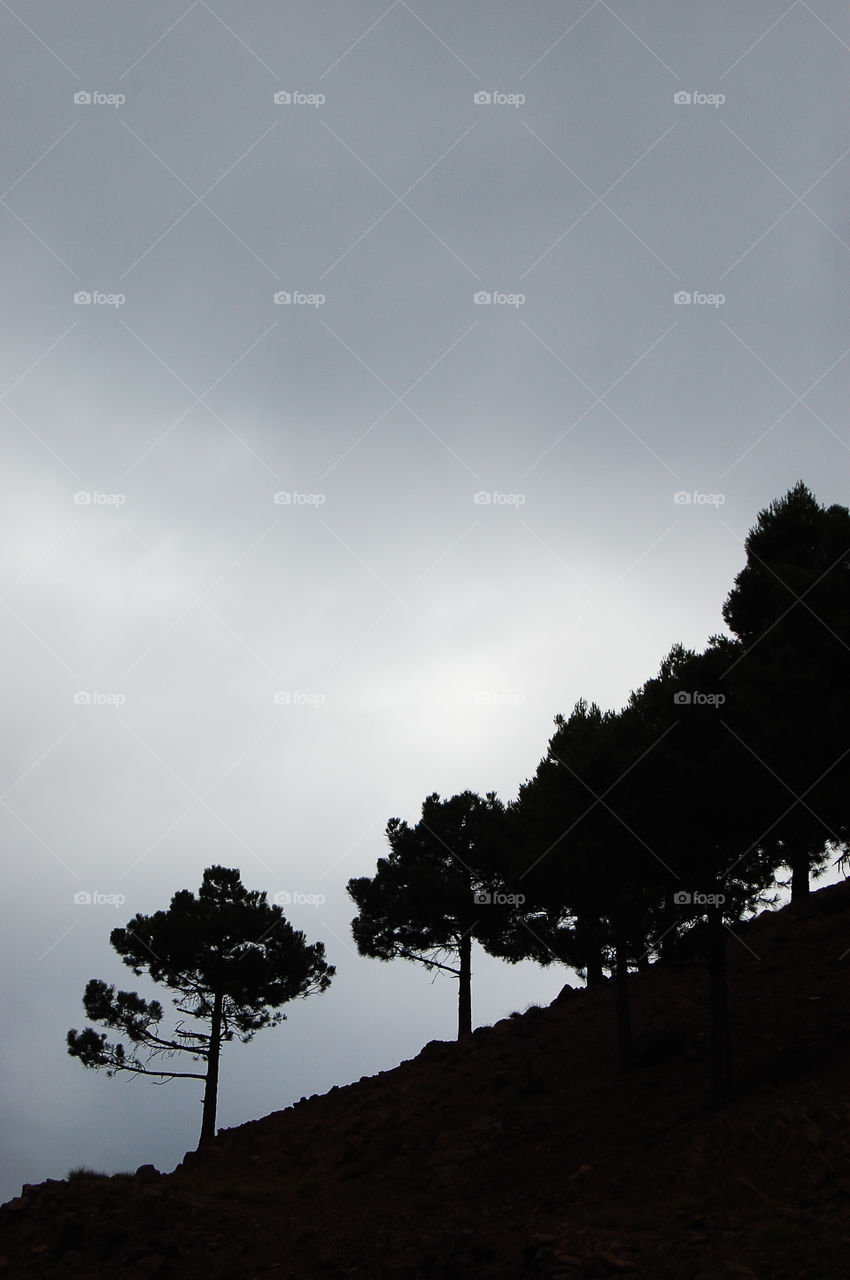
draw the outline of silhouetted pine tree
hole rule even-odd
[[[807,899],[811,876],[820,874],[829,854],[828,841],[842,847],[850,832],[850,743],[846,732],[850,710],[850,511],[842,506],[822,507],[802,481],[761,511],[745,542],[747,560],[723,606],[723,617],[743,648],[739,679],[748,712],[745,740],[784,787],[770,835],[778,864],[791,866],[793,901]]]
[[[499,934],[509,928],[514,907],[507,884],[498,876],[496,847],[504,837],[504,804],[491,792],[485,798],[468,791],[442,801],[436,792],[424,800],[420,820],[413,827],[394,817],[385,828],[391,854],[379,859],[375,876],[350,879],[347,890],[360,912],[351,925],[359,954],[383,960],[405,958],[458,977],[458,1038],[471,1033],[471,956],[473,939],[494,947]]]
[[[647,962],[651,950],[652,912],[664,892],[664,865],[636,825],[643,803],[630,777],[635,766],[653,746],[640,716],[631,711],[605,712],[581,698],[568,718],[556,716],[556,731],[533,779],[521,786],[516,808],[525,834],[516,856],[524,864],[515,881],[527,887],[531,904],[541,909],[548,926],[539,931],[564,961],[574,965],[592,988],[602,981],[605,967],[612,971],[617,987],[618,1056],[622,1070],[629,1066],[631,1036],[628,979],[629,967]]]
[[[158,1000],[147,1001],[135,993],[120,991],[96,978],[87,983],[83,1003],[89,1018],[125,1035],[130,1043],[129,1053],[121,1042],[107,1043],[107,1035],[88,1027],[67,1032],[68,1052],[88,1068],[107,1068],[107,1075],[124,1072],[164,1077],[205,1080],[201,1141],[214,1136],[221,1044],[237,1035],[246,1044],[260,1030],[286,1020],[279,1007],[297,997],[326,991],[336,970],[324,961],[323,943],[307,944],[303,933],[292,928],[279,906],[267,903],[265,892],[247,891],[237,870],[214,865],[205,871],[197,898],[187,889],[174,894],[169,908],[148,916],[137,914],[125,928],[112,929],[110,943],[138,977],[146,969],[153,980],[180,994],[172,1000],[178,1012],[209,1025],[209,1031],[184,1031],[182,1020],[171,1037],[158,1034],[164,1011]],[[206,1063],[204,1072],[158,1069],[148,1064],[160,1057],[171,1058],[179,1052]],[[147,1049],[144,1062],[138,1055]]]
[[[727,1091],[733,1078],[726,978],[726,945],[729,929],[747,913],[764,904],[773,881],[773,852],[764,839],[775,812],[779,786],[743,741],[736,700],[735,659],[741,648],[728,639],[714,636],[705,652],[697,654],[676,644],[661,664],[659,674],[632,696],[631,705],[658,732],[663,725],[669,728],[658,748],[635,769],[635,781],[651,799],[657,814],[650,842],[670,870],[668,907],[672,929],[692,927],[702,920],[706,921],[715,1088],[719,1092]]]

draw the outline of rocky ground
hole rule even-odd
[[[616,1074],[613,990],[579,991],[476,1032],[469,1043],[434,1042],[399,1067],[218,1135],[168,1176],[145,1166],[134,1175],[94,1176],[34,1185],[0,1209],[0,1278],[55,1277],[316,1280],[586,1280],[616,1276],[671,1280],[845,1280],[850,1273],[850,881],[815,893],[805,915],[790,907],[755,919],[729,946],[737,1087],[729,1103],[711,1105],[707,1027],[707,974],[700,968],[650,970],[631,979],[637,1065],[626,1077]]]

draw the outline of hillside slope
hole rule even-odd
[[[218,1135],[204,1152],[190,1154],[171,1176],[146,1167],[135,1175],[41,1183],[0,1209],[0,1277],[178,1278],[325,1278],[329,1280],[489,1280],[580,1280],[620,1275],[659,1280],[843,1280],[850,1272],[850,1105],[847,1092],[850,1038],[850,890],[850,881],[815,893],[805,917],[790,907],[755,919],[728,945],[737,1091],[723,1108],[708,1105],[707,975],[703,969],[652,970],[631,979],[638,1066],[624,1078],[615,1074],[614,990],[581,991],[476,1032],[469,1043],[434,1042],[399,1067]]]

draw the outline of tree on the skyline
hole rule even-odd
[[[713,637],[705,651],[699,654],[676,644],[662,663],[658,674],[631,697],[633,706],[656,726],[666,722],[670,730],[657,750],[636,771],[635,781],[651,796],[657,816],[650,841],[673,873],[668,881],[671,915],[692,928],[701,921],[706,923],[715,1090],[724,1094],[731,1085],[732,1065],[726,970],[726,945],[730,929],[747,914],[766,904],[774,878],[774,853],[763,837],[775,814],[780,787],[743,742],[736,702],[735,657],[741,647],[727,638]]]
[[[744,543],[747,559],[723,607],[723,618],[741,643],[741,695],[749,714],[741,718],[748,746],[783,785],[782,803],[776,811],[769,836],[774,848],[777,866],[786,865],[791,869],[792,901],[806,901],[812,878],[822,873],[832,848],[844,846],[850,831],[847,797],[850,786],[850,758],[846,728],[850,714],[850,511],[841,505],[822,507],[802,481],[760,512]]]
[[[615,978],[619,1065],[624,1071],[630,1065],[631,1031],[628,974],[633,967],[647,968],[652,947],[653,908],[663,896],[665,868],[652,847],[637,828],[644,798],[634,786],[633,770],[655,745],[634,710],[606,711],[580,698],[569,717],[555,716],[556,731],[533,779],[521,786],[517,804],[526,838],[516,847],[517,883],[527,887],[531,904],[541,907],[547,922],[535,931],[584,976],[590,988],[599,985],[607,968]]]
[[[67,1051],[89,1068],[107,1068],[107,1075],[124,1072],[168,1078],[191,1078],[205,1081],[200,1141],[214,1137],[221,1045],[237,1036],[245,1044],[260,1030],[286,1020],[279,1007],[295,998],[326,991],[336,970],[324,961],[323,943],[306,944],[304,934],[290,926],[279,906],[267,903],[265,892],[248,891],[241,882],[239,870],[214,865],[205,871],[197,898],[187,889],[174,894],[169,908],[148,916],[140,914],[110,933],[110,944],[138,977],[146,970],[152,979],[179,994],[171,999],[177,1012],[209,1026],[209,1031],[186,1030],[182,1019],[171,1036],[158,1034],[164,1016],[162,1004],[92,978],[86,986],[83,1001],[87,1017],[128,1038],[129,1049],[91,1027],[67,1032]],[[167,1062],[180,1052],[205,1065],[203,1071],[169,1070]]]
[[[555,716],[556,731],[534,775],[519,788],[517,812],[525,838],[517,849],[519,875],[533,902],[545,911],[549,927],[546,935],[557,947],[559,958],[576,968],[592,989],[604,978],[605,947],[599,884],[595,876],[575,876],[576,829],[595,807],[596,797],[581,776],[583,763],[603,723],[603,711],[595,704],[580,698],[569,717]]]
[[[509,926],[513,909],[509,894],[495,869],[499,866],[498,846],[504,837],[504,807],[493,792],[483,798],[470,790],[443,801],[436,792],[424,800],[419,821],[412,827],[400,818],[391,818],[385,830],[391,853],[378,861],[375,876],[350,879],[346,889],[360,912],[352,922],[352,933],[360,954],[385,961],[402,957],[422,964],[425,968],[450,973],[458,979],[458,1039],[471,1033],[471,957],[474,938],[489,949]]]

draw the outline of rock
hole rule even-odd
[[[432,1040],[425,1045],[418,1055],[416,1061],[421,1062],[438,1061],[443,1060],[450,1055],[455,1046],[456,1042],[448,1041]]]

